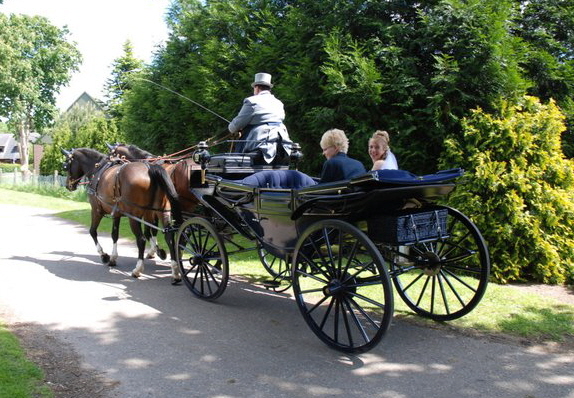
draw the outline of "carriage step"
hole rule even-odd
[[[264,281],[263,282],[263,286],[267,289],[274,289],[279,288],[281,284],[279,281],[273,280],[266,280]]]

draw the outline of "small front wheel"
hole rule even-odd
[[[382,257],[374,244],[362,231],[350,224],[340,220],[323,220],[315,223],[304,232],[296,245],[292,268],[294,294],[300,310],[305,320],[315,334],[327,345],[344,352],[363,352],[372,348],[382,339],[390,324],[393,314],[393,298],[392,286]]]
[[[176,252],[177,259],[184,282],[193,294],[202,299],[212,300],[221,296],[226,288],[229,276],[228,258],[223,240],[213,225],[203,218],[195,217],[185,221],[178,230],[175,241],[177,245]]]

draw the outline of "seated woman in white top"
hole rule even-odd
[[[394,169],[398,169],[398,164],[396,158],[390,149],[389,144],[390,139],[387,131],[377,130],[369,140],[369,154],[373,162],[373,166],[371,170]]]

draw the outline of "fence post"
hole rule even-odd
[[[54,182],[53,182],[55,187],[58,187],[59,186],[58,171],[59,170],[54,170]]]

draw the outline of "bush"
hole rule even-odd
[[[554,103],[542,104],[535,97],[525,97],[520,104],[502,104],[499,115],[489,115],[478,109],[463,121],[464,134],[461,140],[448,139],[446,143],[446,150],[442,160],[442,167],[461,166],[467,170],[467,182],[458,188],[449,199],[449,204],[469,215],[483,233],[491,254],[493,278],[498,282],[523,281],[554,283],[574,283],[574,165],[572,161],[564,158],[561,146],[561,135],[565,128],[563,115]]]
[[[5,172],[9,172],[20,171],[20,169],[21,165],[17,163],[0,163],[0,171]]]

